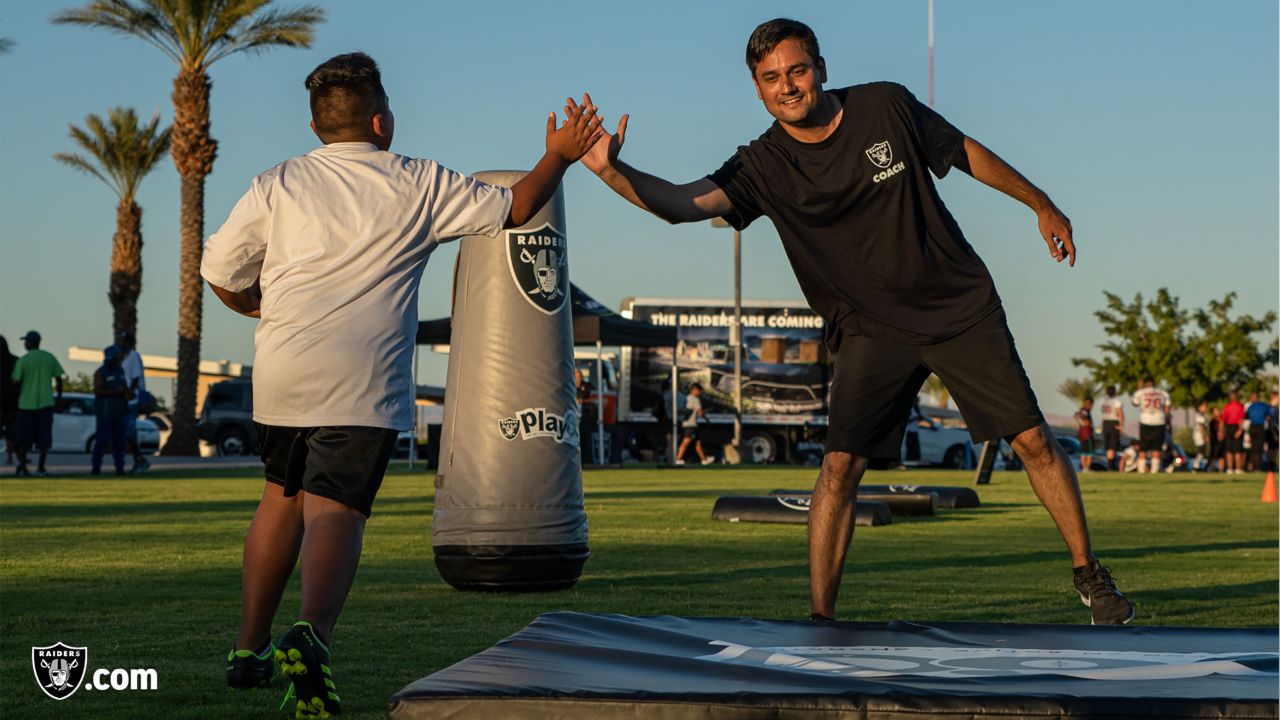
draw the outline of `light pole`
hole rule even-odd
[[[741,427],[742,397],[741,359],[742,353],[741,315],[741,232],[735,228],[734,233],[734,323],[731,329],[730,340],[734,353],[734,401],[735,407],[733,441],[733,446],[740,463],[741,459],[742,425]],[[723,218],[717,217],[711,220],[712,227],[725,228],[730,226]]]

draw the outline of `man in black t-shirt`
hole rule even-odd
[[[1074,265],[1076,252],[1069,221],[1045,194],[984,146],[966,136],[896,83],[873,83],[824,92],[827,71],[812,30],[797,21],[778,19],[759,25],[748,42],[746,60],[759,97],[776,122],[709,176],[680,186],[638,170],[618,160],[629,118],[622,116],[615,134],[603,137],[582,162],[623,198],[669,222],[693,222],[720,216],[740,230],[762,215],[773,221],[806,300],[823,318],[835,364],[826,452],[809,513],[809,556],[812,611],[815,618],[833,618],[843,566],[853,528],[853,500],[865,469],[897,462],[908,412],[925,378],[936,371],[956,399],[975,441],[1007,438],[1024,463],[1033,486],[1063,536],[1074,562],[1074,583],[1095,624],[1125,623],[1133,618],[1133,608],[1092,553],[1083,505],[1074,471],[1045,422],[1018,355],[990,274],[941,200],[932,181],[955,167],[1032,208],[1052,259]]]

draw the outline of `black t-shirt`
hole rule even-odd
[[[829,138],[817,143],[803,143],[792,138],[777,122],[708,177],[726,192],[735,209],[724,219],[740,230],[763,214],[774,222],[800,285],[811,307],[825,319],[829,347],[838,349],[840,332],[922,344],[946,340],[971,326],[1001,306],[990,274],[940,199],[929,171],[940,178],[946,175],[963,146],[964,135],[898,83],[873,83],[830,91],[843,105],[842,121]]]

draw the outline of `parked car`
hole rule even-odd
[[[63,394],[61,402],[55,406],[53,422],[51,450],[57,452],[92,452],[96,431],[96,418],[94,410],[95,397],[91,394],[68,392]],[[144,451],[153,451],[159,448],[160,431],[156,424],[145,418],[139,418],[137,424],[139,448]]]
[[[252,387],[250,380],[227,380],[209,385],[198,423],[199,438],[213,445],[218,455],[228,456],[253,454],[258,450],[258,438],[253,420]]]
[[[970,468],[976,460],[977,455],[971,448],[971,443],[968,430],[943,426],[926,417],[909,424],[904,435],[901,457],[905,466],[937,466],[954,469]]]

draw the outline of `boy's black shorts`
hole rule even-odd
[[[257,424],[261,453],[267,481],[282,486],[286,497],[295,496],[300,490],[344,504],[368,516],[400,432],[391,429],[355,426],[287,427]]]
[[[1161,451],[1163,446],[1166,430],[1164,425],[1150,425],[1140,424],[1139,429],[1139,449],[1143,452],[1152,452]]]
[[[1108,451],[1119,451],[1121,434],[1118,421],[1112,420],[1103,421],[1103,437],[1104,449]]]
[[[845,452],[868,457],[872,468],[888,467],[899,460],[906,419],[921,387],[931,372],[939,375],[957,405],[975,442],[1009,438],[1045,422],[1009,331],[1004,310],[1000,308],[952,339],[928,345],[911,344],[864,336],[845,336],[835,359],[826,450]]]

